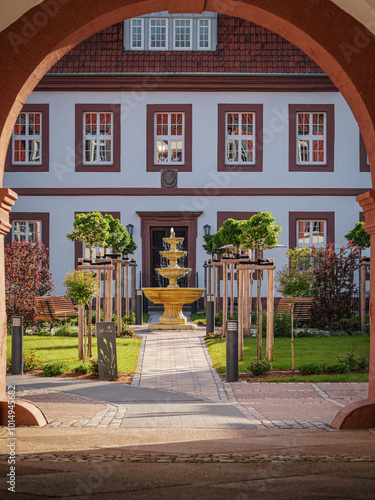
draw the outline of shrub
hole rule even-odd
[[[76,271],[73,273],[68,273],[63,281],[63,283],[67,290],[67,296],[71,298],[74,302],[80,305],[84,305],[89,303],[96,294],[98,289],[98,286],[96,278],[93,274],[87,272],[81,271]]]
[[[98,360],[91,360],[90,363],[89,368],[91,373],[96,374],[100,373],[99,372],[98,364]]]
[[[37,353],[36,350],[30,350],[28,354],[24,357],[23,364],[23,370],[26,371],[36,369],[40,369],[42,365],[43,362],[41,358]]]
[[[202,319],[198,319],[200,320],[195,320],[194,323],[198,325],[196,326],[205,326],[206,324],[206,320]]]
[[[343,247],[335,253],[334,244],[327,244],[320,248],[312,247],[312,254],[315,262],[314,273],[314,283],[312,289],[312,295],[314,299],[312,309],[312,318],[315,324],[322,327],[328,327],[331,332],[334,328],[334,325],[342,318],[351,318],[352,314],[352,301],[353,295],[356,290],[353,279],[354,271],[354,267],[358,259],[359,249],[350,244],[347,248]]]
[[[76,373],[78,373],[85,374],[90,372],[90,366],[86,364],[82,363],[81,362],[78,366],[74,367],[73,371]]]
[[[134,331],[129,325],[125,324],[123,324],[121,330],[120,336],[122,337],[137,338],[138,338]]]
[[[43,244],[37,245],[26,242],[13,242],[12,245],[5,246],[5,275],[6,309],[9,324],[13,316],[23,316],[25,326],[35,324],[37,316],[36,300],[37,296],[45,295],[53,290],[53,286],[51,280],[52,276],[49,270],[49,259],[46,248]]]
[[[219,330],[215,332],[211,332],[206,335],[205,338],[206,339],[222,339],[224,338],[223,334],[223,330],[221,329],[219,329]]]
[[[362,355],[358,356],[358,369],[363,370],[367,370],[369,367],[370,358],[369,355]]]
[[[359,364],[359,360],[357,356],[356,355],[357,346],[353,344],[351,349],[345,356],[341,357],[337,356],[336,358],[338,362],[342,362],[346,363],[349,367],[349,370],[352,371],[357,369]]]
[[[348,335],[349,334],[345,331],[341,330],[334,330],[336,331],[332,331],[331,334],[332,337],[347,337]]]
[[[343,330],[350,333],[351,332],[355,331],[360,330],[361,326],[361,322],[359,316],[353,316],[350,318],[340,318],[334,325],[334,329],[337,330]]]
[[[249,371],[255,376],[264,375],[269,373],[272,367],[270,362],[268,360],[264,359],[256,359],[253,363],[248,366]]]
[[[51,336],[51,331],[50,331],[46,329],[41,329],[36,331],[35,330],[34,335],[39,336]]]
[[[223,314],[221,312],[217,312],[215,315],[215,326],[222,326],[223,322]]]
[[[298,368],[299,372],[304,375],[317,374],[321,374],[323,371],[323,367],[320,363],[316,362],[308,362],[310,363],[305,363],[301,364]]]
[[[63,363],[59,362],[55,362],[53,363],[46,363],[42,365],[43,375],[49,377],[51,377],[59,375],[65,372],[65,367]]]
[[[76,329],[69,325],[64,325],[59,328],[58,328],[54,334],[54,336],[71,337],[78,337],[78,332]]]
[[[277,337],[290,337],[291,335],[291,313],[285,310],[281,315],[279,314],[275,314],[274,317],[274,336]]]
[[[122,321],[125,323],[131,324],[135,324],[135,320],[136,320],[134,311],[128,315],[124,314],[122,317]]]
[[[342,374],[350,372],[349,371],[349,365],[343,362],[334,362],[336,363],[324,364],[323,369],[324,373],[333,373]]]

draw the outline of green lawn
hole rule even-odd
[[[24,360],[31,350],[35,350],[37,354],[41,358],[43,363],[50,362],[63,362],[67,367],[67,371],[71,370],[83,362],[78,359],[78,337],[41,337],[25,335],[23,340],[24,344]],[[141,340],[132,338],[116,338],[117,352],[118,372],[123,373],[135,373],[137,362]],[[93,355],[97,360],[97,340],[94,336],[93,341]],[[7,337],[7,347],[8,357],[11,357],[11,336]]]
[[[353,345],[358,346],[355,351],[356,355],[369,355],[369,350],[370,336],[353,336],[349,337],[335,337],[301,338],[295,338],[295,365],[298,370],[299,364],[316,361],[320,363],[332,363],[336,361],[336,356],[344,357],[347,353],[351,351]],[[272,370],[291,370],[291,341],[287,338],[275,338],[274,343],[274,358],[272,362]],[[225,373],[226,369],[226,340],[206,340],[213,363],[218,373]],[[334,375],[315,375],[296,379],[301,382],[305,380],[314,381],[368,381],[368,374],[352,374]],[[239,372],[248,372],[248,366],[254,359],[256,355],[256,338],[244,338],[244,360],[239,363]],[[263,338],[263,353],[265,358],[266,341]]]

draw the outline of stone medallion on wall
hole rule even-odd
[[[177,178],[178,170],[174,169],[162,169],[161,172],[161,187],[164,188],[176,188],[177,186]]]

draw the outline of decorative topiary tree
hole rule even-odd
[[[219,255],[223,254],[223,249],[221,248],[225,245],[224,244],[221,238],[221,234],[219,230],[218,232],[214,234],[204,235],[203,237],[205,242],[202,246],[207,253],[212,255],[212,259],[214,254]]]
[[[126,255],[134,254],[134,253],[137,248],[137,246],[130,235],[130,242],[124,247],[118,247],[119,251],[121,251],[123,255],[128,256]]]
[[[75,271],[76,272],[66,274],[63,284],[66,288],[66,295],[71,298],[73,302],[74,302],[83,308],[90,303],[94,297],[98,292],[98,285],[96,277],[91,272]],[[79,344],[82,346],[82,353],[79,345],[79,359],[83,359],[85,363],[87,354],[86,342],[83,342],[82,333],[80,330]],[[86,315],[84,312],[83,317],[83,336],[86,341]],[[90,336],[89,341],[89,350],[91,355],[91,350],[92,340]]]
[[[232,245],[236,248],[237,254],[239,253],[239,249],[241,242],[240,238],[242,234],[241,222],[234,219],[230,218],[225,220],[223,224],[217,233],[216,233],[222,244],[221,246]]]
[[[107,220],[109,224],[109,230],[107,238],[105,247],[107,248],[111,247],[114,254],[115,253],[122,253],[123,249],[127,247],[130,243],[131,239],[130,235],[118,218],[116,220],[112,215],[108,214],[103,215]]]
[[[92,212],[90,213],[84,213],[76,214],[73,224],[74,228],[73,232],[66,235],[70,240],[75,241],[83,242],[90,252],[90,259],[92,259],[92,246],[106,246],[106,243],[109,238],[109,233],[110,227],[108,219],[99,212]]]
[[[239,238],[240,245],[245,248],[252,250],[258,250],[258,258],[260,259],[262,250],[275,247],[278,242],[278,237],[281,227],[276,224],[276,220],[270,212],[259,212],[251,217],[250,219],[241,221],[239,227],[241,231]],[[261,359],[262,333],[262,314],[261,297],[262,271],[258,271],[257,288],[257,357]]]

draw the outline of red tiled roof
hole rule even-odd
[[[171,72],[252,73],[322,73],[321,68],[304,53],[292,44],[278,35],[262,27],[245,20],[218,14],[217,43],[217,50],[208,52],[202,51],[125,51],[123,43],[124,22],[122,22],[107,28],[89,38],[75,47],[51,68],[50,73],[89,73],[98,72],[102,73]]]

